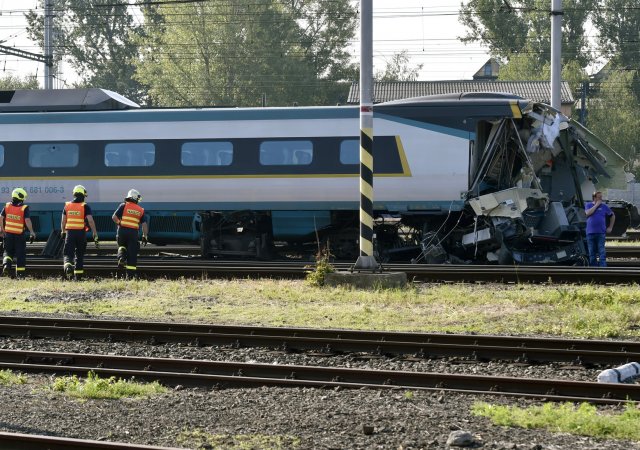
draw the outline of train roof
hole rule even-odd
[[[139,108],[136,103],[114,92],[108,90],[95,88],[86,89],[68,89],[0,91],[0,112],[34,112],[57,111],[94,111],[119,110]]]
[[[509,105],[516,102],[523,108],[532,101],[511,93],[497,92],[463,92],[459,93],[441,94],[395,100],[378,104],[373,107],[375,108],[391,106],[391,107],[404,106],[410,107],[423,105],[436,106],[464,106],[465,104],[502,105]]]

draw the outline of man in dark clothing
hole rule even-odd
[[[26,242],[24,234],[25,227],[30,231],[30,239],[33,243],[36,237],[30,217],[29,207],[23,203],[27,196],[26,190],[19,188],[15,188],[12,193],[12,201],[7,203],[0,213],[0,233],[4,239],[4,244],[3,265],[2,274],[13,276],[12,269],[12,265],[15,257],[16,267],[15,277],[19,277],[23,276],[26,269]]]
[[[587,226],[586,230],[588,251],[589,255],[589,266],[595,266],[606,267],[606,254],[605,247],[606,233],[611,233],[615,220],[615,215],[608,206],[602,202],[602,192],[597,191],[592,194],[592,202],[587,202],[585,206],[585,211],[587,218]],[[607,217],[611,218],[607,227],[606,220]]]
[[[147,245],[148,227],[148,220],[143,208],[139,206],[141,195],[136,189],[130,189],[123,203],[122,202],[112,216],[112,220],[118,225],[117,234],[118,252],[117,256],[118,260],[118,268],[126,267],[127,278],[132,279],[137,278],[137,258],[140,246],[138,239],[140,224],[142,227],[142,241],[143,245]]]
[[[71,278],[72,275],[78,280],[82,279],[84,273],[83,266],[86,249],[86,237],[87,225],[91,230],[96,247],[99,245],[99,241],[90,206],[85,203],[87,192],[83,186],[78,185],[73,188],[74,200],[66,203],[62,213],[61,226],[62,232],[65,237],[65,241],[63,250],[64,260],[64,273],[67,278]]]

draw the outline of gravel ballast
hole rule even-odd
[[[189,448],[271,448],[370,449],[445,449],[457,439],[468,448],[503,449],[590,449],[617,450],[640,449],[639,443],[598,439],[562,433],[495,426],[487,419],[471,415],[470,408],[475,401],[526,406],[539,403],[503,397],[475,396],[433,391],[312,389],[291,388],[225,389],[173,389],[168,393],[149,398],[113,400],[77,400],[41,388],[51,380],[44,376],[30,376],[27,385],[1,386],[0,430],[5,431]],[[326,365],[377,369],[435,371],[448,373],[493,374],[504,376],[569,379],[594,381],[599,369],[587,369],[554,364],[531,366],[500,362],[483,363],[442,359],[416,361],[399,358],[372,358],[365,355],[321,356],[310,354],[291,354],[263,349],[243,349],[74,341],[5,339],[0,341],[0,348],[161,357],[286,364]],[[601,407],[619,412],[621,408]]]

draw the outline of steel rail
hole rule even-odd
[[[198,346],[265,347],[289,352],[310,351],[326,355],[359,352],[377,355],[411,355],[415,358],[459,357],[478,361],[497,360],[508,360],[531,364],[547,362],[561,362],[576,365],[592,365],[599,364],[618,365],[633,361],[640,361],[640,342],[516,337],[518,336],[457,335],[437,333],[414,333],[267,327],[252,327],[175,323],[65,319],[7,316],[0,316],[0,336],[35,339],[42,338],[66,339],[95,339],[126,342],[142,342],[150,344],[179,343]]]
[[[293,387],[325,387],[428,390],[433,391],[445,390],[473,394],[501,395],[543,399],[549,401],[585,401],[597,403],[619,403],[640,400],[640,385],[538,379],[383,370],[374,370],[292,365],[255,364],[196,360],[152,358],[10,350],[0,350],[0,368],[29,373],[67,374],[85,377],[90,371],[102,377],[132,378],[142,381],[156,381],[169,386],[181,386],[213,388],[274,386]]]
[[[510,283],[529,282],[533,283],[546,282],[562,282],[608,284],[620,283],[633,284],[640,280],[640,267],[618,267],[596,268],[545,266],[488,266],[466,265],[426,265],[392,264],[384,266],[385,271],[405,271],[410,279],[415,280],[438,282],[448,281],[463,282],[503,282]],[[193,259],[169,260],[141,258],[138,264],[138,272],[141,276],[162,278],[191,276],[196,277],[265,277],[298,278],[304,277],[312,268],[312,264],[297,262],[276,262],[262,263],[254,261],[212,261]],[[104,258],[88,258],[85,263],[85,276],[114,276],[117,271],[113,260]],[[45,275],[62,275],[61,261],[32,258],[27,261],[27,273]],[[336,268],[346,270],[347,264],[341,264]]]
[[[606,248],[606,252],[607,258],[632,258],[636,259],[640,257],[640,246],[610,246]]]
[[[100,441],[68,438],[53,436],[3,432],[0,432],[0,447],[4,450],[106,450],[185,450],[172,447],[163,447],[124,443],[119,443]]]

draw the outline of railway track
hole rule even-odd
[[[0,447],[4,450],[109,450],[185,450],[171,447],[161,447],[124,443],[117,443],[92,440],[76,439],[42,435],[0,432]]]
[[[604,268],[545,266],[502,266],[456,265],[392,264],[385,264],[383,270],[406,272],[410,280],[438,282],[492,282],[519,283],[560,282],[606,284],[623,283],[636,283],[640,278],[640,266],[629,266],[623,265]],[[256,261],[223,261],[182,258],[170,259],[144,257],[139,259],[138,270],[140,276],[150,278],[205,277],[258,277],[303,278],[314,263],[289,261],[262,262]],[[85,261],[85,276],[113,277],[117,275],[114,258],[100,257],[88,257]],[[27,262],[28,275],[39,276],[61,276],[62,272],[60,260],[32,257]],[[353,263],[334,263],[336,270],[348,270]]]
[[[144,381],[157,381],[168,386],[181,386],[207,388],[257,387],[268,386],[317,388],[382,389],[402,389],[436,391],[450,391],[471,394],[488,394],[540,399],[547,401],[566,401],[614,404],[640,400],[640,385],[630,384],[617,384],[473,375],[466,375],[386,370],[377,370],[291,365],[283,365],[161,358],[151,358],[72,353],[41,352],[17,350],[0,350],[0,368],[25,373],[86,376],[90,371],[102,377],[133,378]]]
[[[149,244],[151,245],[140,247],[139,255],[144,256],[153,256],[161,258],[199,258],[201,253],[200,247],[196,245],[180,244],[161,246]],[[640,245],[633,246],[607,246],[607,255],[611,258],[629,258],[640,259]],[[115,258],[118,247],[115,242],[106,242],[100,244],[100,249],[92,248],[91,244],[87,250],[87,256],[110,256]],[[27,251],[29,255],[36,256],[41,256],[44,248],[44,243],[40,242],[27,245]],[[638,232],[637,237],[625,239],[628,240],[640,240],[640,232]]]
[[[445,357],[464,358],[477,361],[506,360],[529,364],[556,362],[585,366],[596,365],[618,365],[633,361],[640,361],[640,342],[628,341],[587,340],[481,335],[460,335],[436,333],[414,333],[272,327],[260,327],[177,323],[67,319],[8,316],[0,316],[0,336],[13,338],[82,340],[87,339],[154,344],[177,343],[198,346],[260,347],[276,349],[287,352],[309,351],[325,355],[344,353],[366,353],[372,355],[401,355],[421,359]]]

